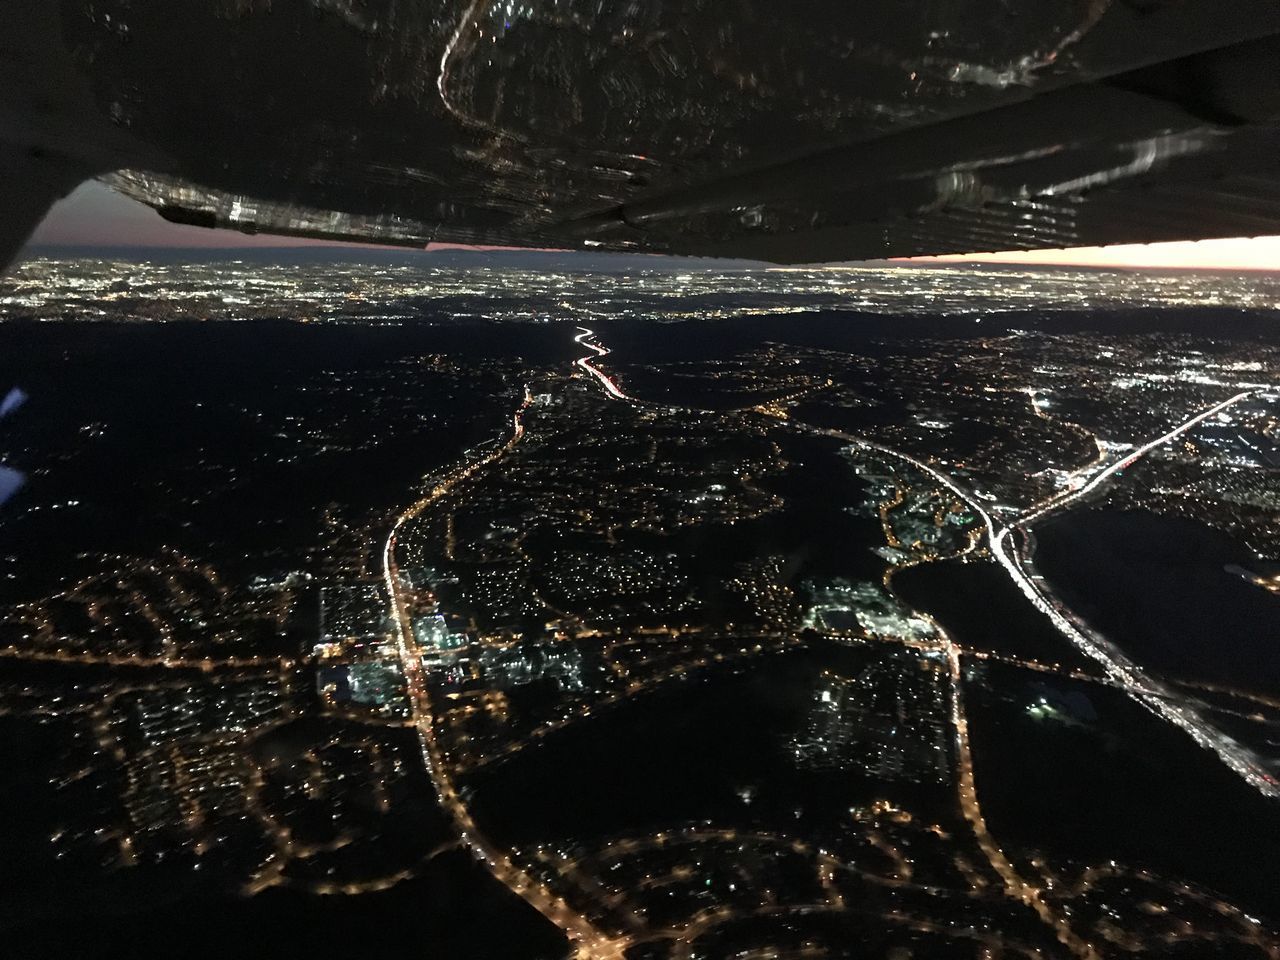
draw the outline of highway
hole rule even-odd
[[[967,504],[981,519],[986,529],[991,553],[1026,598],[1078,649],[1103,665],[1107,677],[1158,716],[1186,731],[1198,744],[1213,751],[1232,770],[1265,795],[1280,797],[1280,784],[1250,750],[1203,720],[1175,689],[1149,676],[1112,643],[1084,624],[1044,587],[1025,552],[1010,550],[1009,536],[1016,528],[1027,529],[1028,524],[1067,507],[1097,489],[1100,484],[1147,453],[1172,440],[1200,422],[1250,395],[1245,391],[1194,416],[1156,440],[1142,446],[1068,496],[1061,496],[1008,526],[1000,526],[976,498],[939,470],[912,456],[844,432],[825,428],[799,427],[811,432],[829,436],[904,461],[924,472]]]
[[[635,402],[635,398],[631,397],[620,389],[614,380],[600,370],[594,361],[607,355],[612,351],[597,342],[592,342],[595,336],[594,331],[584,327],[578,327],[579,333],[574,339],[577,343],[595,352],[595,358],[589,357],[582,357],[575,361],[575,365],[596,379],[611,397],[621,400]]]
[[[1114,475],[1130,466],[1147,454],[1171,441],[1210,417],[1214,416],[1241,401],[1255,394],[1255,390],[1245,390],[1193,416],[1163,435],[1139,447],[1118,461],[1097,472],[1094,476],[1079,488],[1065,490],[1047,499],[1019,518],[1015,525],[1025,527],[1051,513],[1064,509],[1093,492]]]
[[[1265,795],[1280,798],[1280,783],[1250,750],[1203,719],[1174,688],[1150,676],[1113,643],[1082,621],[1046,585],[1046,581],[1036,573],[1026,535],[1011,550],[1010,537],[1017,530],[1027,533],[1033,524],[1069,507],[1098,490],[1102,484],[1155,449],[1165,445],[1202,422],[1253,395],[1255,391],[1243,391],[1192,416],[1164,434],[1144,444],[1098,473],[1077,489],[1066,491],[1046,500],[998,531],[985,513],[992,554],[1031,603],[1049,618],[1055,627],[1080,650],[1102,664],[1109,679],[1124,687],[1131,696],[1157,715],[1187,732],[1200,745],[1212,751],[1232,770]]]

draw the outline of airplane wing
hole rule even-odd
[[[0,16],[0,163],[6,194],[0,217],[0,260],[11,254],[52,199],[94,175],[174,221],[258,232],[419,245],[429,242],[661,252],[799,262],[1280,233],[1280,4],[1266,0],[858,0],[371,0],[52,0],[9,4]]]

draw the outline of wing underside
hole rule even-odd
[[[756,0],[295,0],[192,0],[178,16],[170,0],[65,0],[1,12],[0,167],[30,195],[55,195],[85,176],[99,176],[173,220],[242,230],[415,245],[436,242],[662,252],[799,262],[1280,233],[1280,5],[1249,0],[870,0],[857,4],[810,0],[767,5]]]

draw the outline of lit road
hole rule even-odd
[[[1161,436],[1146,443],[1098,473],[1082,487],[1054,496],[998,532],[985,513],[992,553],[1020,590],[1077,648],[1103,665],[1108,677],[1154,713],[1184,730],[1201,746],[1213,751],[1227,766],[1266,796],[1280,797],[1280,784],[1254,753],[1206,721],[1170,686],[1149,676],[1119,648],[1081,620],[1045,586],[1045,581],[1036,574],[1025,535],[1011,548],[1010,535],[1016,530],[1029,531],[1032,524],[1069,507],[1098,489],[1102,484],[1147,454],[1255,393],[1245,390],[1198,413]]]
[[[1202,719],[1194,708],[1184,702],[1176,690],[1148,675],[1114,644],[1081,621],[1043,586],[1024,547],[1011,552],[1008,543],[1009,527],[992,539],[992,553],[1032,604],[1049,618],[1056,628],[1080,650],[1102,664],[1109,679],[1123,687],[1132,696],[1159,716],[1183,729],[1200,745],[1215,752],[1224,763],[1252,786],[1268,796],[1280,797],[1280,784],[1250,750]]]
[[[512,434],[503,445],[454,470],[399,515],[385,544],[383,554],[383,577],[390,601],[398,651],[405,677],[413,723],[418,732],[424,763],[430,775],[441,806],[451,818],[458,835],[494,877],[566,933],[576,957],[586,960],[620,960],[628,942],[614,938],[596,927],[543,884],[520,868],[479,830],[455,784],[434,732],[434,713],[422,649],[414,636],[405,590],[395,556],[397,536],[402,526],[448,494],[456,485],[506,455],[524,438],[523,416],[534,398],[526,385],[523,402],[513,415]]]
[[[609,355],[609,349],[593,341],[595,336],[594,331],[584,327],[579,327],[579,334],[573,339],[579,344],[595,352],[595,358],[589,357],[583,357],[575,361],[575,365],[599,381],[609,395],[615,399],[630,401],[634,399],[621,390],[613,379],[599,369],[594,360]]]
[[[952,693],[952,721],[955,732],[958,791],[960,806],[984,854],[1003,882],[1008,893],[1035,911],[1042,921],[1054,929],[1057,939],[1083,960],[1097,960],[1098,955],[1093,946],[1076,935],[1065,917],[1051,908],[1044,900],[1041,890],[1027,883],[1018,873],[988,830],[977,797],[966,715],[963,709],[963,688],[960,653],[955,643],[947,642],[947,651]]]
[[[1078,649],[1103,665],[1108,678],[1153,712],[1187,732],[1198,744],[1215,752],[1225,764],[1263,794],[1280,797],[1280,784],[1252,752],[1201,718],[1176,690],[1150,677],[1120,649],[1081,622],[1035,578],[1034,567],[1022,551],[1011,551],[1009,537],[1013,530],[1070,505],[1142,456],[1224,409],[1250,395],[1247,391],[1204,411],[1158,439],[1142,446],[1068,496],[1056,499],[1054,507],[1044,509],[1002,528],[976,498],[934,467],[900,451],[843,432],[829,429],[800,427],[905,461],[928,475],[963,501],[980,517],[986,528],[992,555],[1027,599]]]
[[[669,671],[643,680],[633,681],[624,689],[594,701],[557,720],[547,722],[526,734],[522,739],[513,741],[505,746],[456,764],[455,770],[468,773],[512,756],[549,735],[596,715],[611,707],[664,688],[674,682],[686,680],[698,671],[714,666],[736,663],[754,658],[782,653],[801,645],[802,641],[792,638],[769,637],[773,642],[768,646],[758,643],[739,652],[709,654],[680,664]]]
[[[1147,454],[1173,440],[1205,420],[1216,415],[1237,403],[1253,395],[1256,391],[1246,390],[1197,414],[1163,435],[1139,447],[1115,463],[1099,471],[1088,481],[1077,489],[1064,491],[1044,501],[1019,518],[1015,525],[1025,527],[1051,513],[1064,509],[1093,492],[1114,475],[1130,466]]]

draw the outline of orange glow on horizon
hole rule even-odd
[[[1280,271],[1280,236],[1252,238],[1238,238],[1027,251],[1017,251],[913,258],[902,262],[920,263],[985,262],[1011,264],[1145,268]]]

